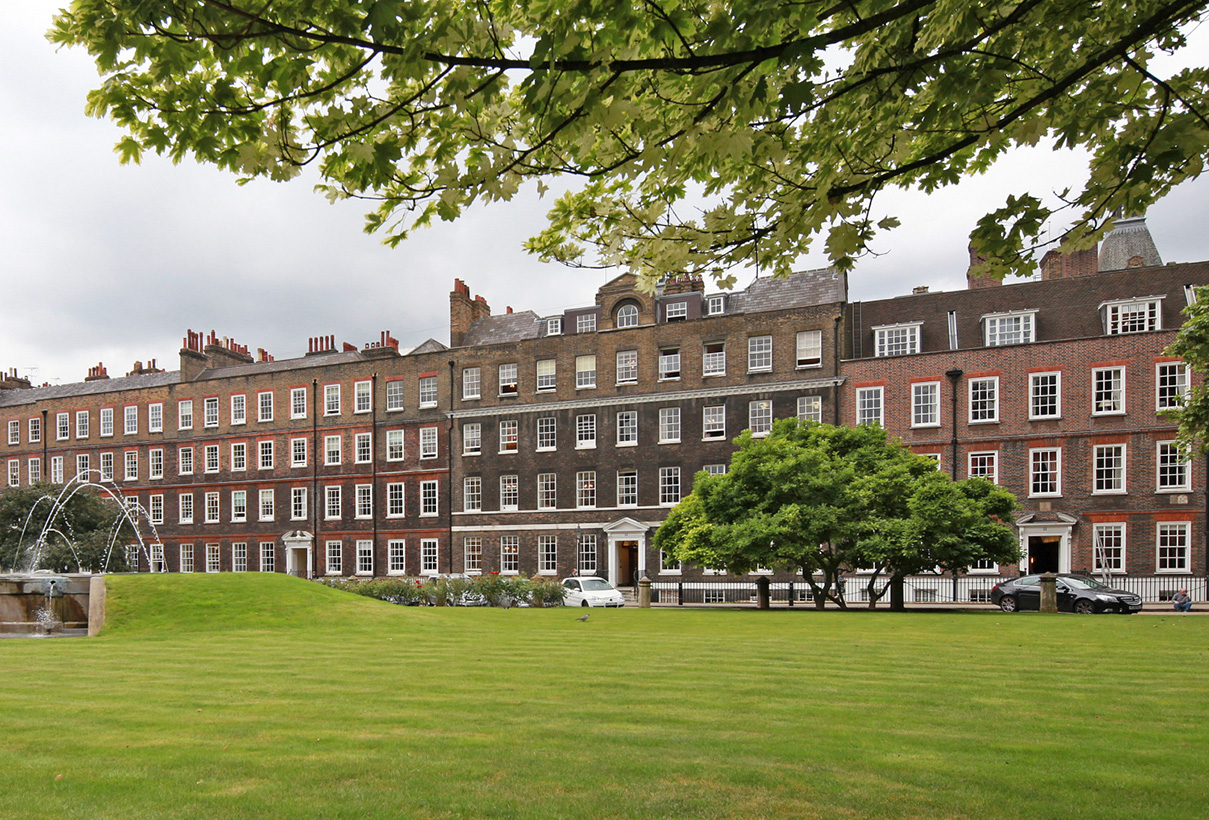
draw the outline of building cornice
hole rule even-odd
[[[579,399],[540,403],[508,404],[489,407],[478,407],[446,412],[446,416],[451,419],[473,418],[596,408],[623,405],[632,405],[717,398],[758,393],[789,392],[836,387],[844,383],[844,378],[817,378],[789,382],[767,383],[687,390],[628,396],[613,396],[594,399]]]

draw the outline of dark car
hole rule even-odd
[[[1138,595],[1127,591],[1111,588],[1088,576],[1076,575],[1057,575],[1055,581],[1055,588],[1058,610],[1083,614],[1108,612],[1112,613],[1131,614],[1142,610],[1142,602]],[[995,585],[991,592],[991,601],[1005,612],[1040,609],[1041,575],[1027,575]]]

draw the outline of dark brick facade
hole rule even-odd
[[[118,492],[162,513],[148,540],[163,542],[166,569],[178,572],[191,547],[193,571],[261,570],[261,544],[270,545],[274,570],[311,574],[369,575],[480,572],[599,572],[624,584],[639,570],[663,581],[702,574],[692,568],[664,567],[649,538],[699,470],[728,464],[735,436],[753,424],[794,415],[855,424],[871,388],[880,388],[880,421],[917,451],[934,455],[960,479],[970,473],[971,453],[994,454],[994,478],[1021,497],[1020,538],[1036,557],[1056,544],[1060,569],[1091,570],[1095,532],[1120,535],[1121,567],[1133,575],[1159,572],[1160,541],[1187,538],[1184,573],[1206,574],[1204,461],[1189,464],[1184,485],[1160,487],[1160,443],[1174,439],[1174,425],[1156,410],[1156,375],[1181,319],[1186,285],[1209,282],[1209,264],[1174,265],[1088,275],[1088,253],[1069,262],[1049,257],[1047,280],[850,304],[843,275],[813,270],[779,282],[761,278],[734,294],[708,294],[697,279],[672,280],[657,296],[635,292],[633,276],[622,276],[600,287],[594,302],[547,318],[525,311],[496,314],[459,279],[450,295],[451,347],[432,341],[402,353],[388,334],[360,349],[317,336],[306,357],[278,362],[211,335],[186,337],[177,372],[139,366],[128,377],[109,379],[100,364],[79,384],[37,388],[11,375],[0,380],[0,449],[23,485],[35,464],[45,479],[60,458],[64,480],[74,476],[79,455],[95,470],[108,454]],[[1061,411],[1031,418],[1030,380],[1052,373]],[[1035,453],[1060,452],[1060,489],[1032,493]],[[1098,374],[1120,372],[1119,408],[1094,413]],[[971,383],[994,384],[995,418],[971,420]],[[879,356],[879,334],[889,327],[912,353]],[[935,416],[913,424],[915,385],[933,398]],[[1031,342],[989,345],[989,328],[1000,334],[1028,326]],[[1153,317],[1124,317],[1129,301],[1157,300]],[[1154,321],[1154,329],[1114,334],[1108,325],[1140,321]],[[261,395],[272,395],[272,419],[260,420]],[[192,424],[178,424],[182,402],[192,402]],[[181,520],[181,496],[192,499],[192,522]],[[113,433],[102,436],[102,412],[112,410]],[[136,428],[125,433],[126,407],[135,407]],[[217,423],[207,425],[207,399],[217,405]],[[135,453],[132,479],[125,479],[126,452]],[[77,413],[88,418],[86,436],[77,437]],[[58,438],[58,417],[66,413],[69,435]],[[30,441],[30,418],[41,426],[41,440]],[[272,500],[272,515],[261,515],[261,493]],[[205,520],[217,492],[217,521]],[[9,443],[9,421],[17,422],[16,443]],[[233,515],[240,492],[247,512]],[[515,499],[502,495],[515,476]],[[157,405],[160,429],[148,428]]]

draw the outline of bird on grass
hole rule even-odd
[[[576,620],[581,622],[585,622],[589,619],[590,613],[586,613],[581,617],[577,618]]]

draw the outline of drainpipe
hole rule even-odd
[[[49,472],[49,465],[47,456],[48,450],[48,443],[49,433],[47,425],[48,421],[48,409],[44,407],[41,411],[42,419],[41,431],[42,449],[41,480],[44,482],[48,480]]]
[[[951,422],[951,475],[954,481],[958,479],[958,422],[957,418],[958,400],[958,383],[964,371],[954,368],[944,374],[951,380],[952,399]]]
[[[312,465],[311,520],[314,543],[314,547],[312,551],[314,565],[313,570],[316,577],[320,575],[318,570],[320,547],[320,518],[318,511],[322,501],[319,496],[318,489],[318,467],[320,455],[318,444],[318,416],[319,406],[318,379],[312,379],[312,439],[310,456]],[[323,560],[326,563],[326,555]]]
[[[453,571],[452,553],[453,549],[452,518],[453,474],[453,420],[455,381],[456,360],[449,360],[448,364],[450,376],[449,413],[447,417],[447,450],[446,457],[447,479],[446,498],[447,496],[446,529],[448,539],[447,558],[447,572],[452,575]]]
[[[841,324],[843,320],[843,309],[835,316],[835,330],[833,340],[833,377],[836,382],[833,389],[833,424],[839,427],[841,420],[840,403],[841,395],[840,372],[840,360]]]
[[[377,391],[378,375],[375,371],[371,376],[371,498],[373,552],[377,555],[378,537],[378,525],[379,493],[377,467],[378,461],[377,454],[378,440],[377,417],[378,395]],[[379,564],[375,560],[375,575]],[[389,565],[389,556],[386,557]]]

